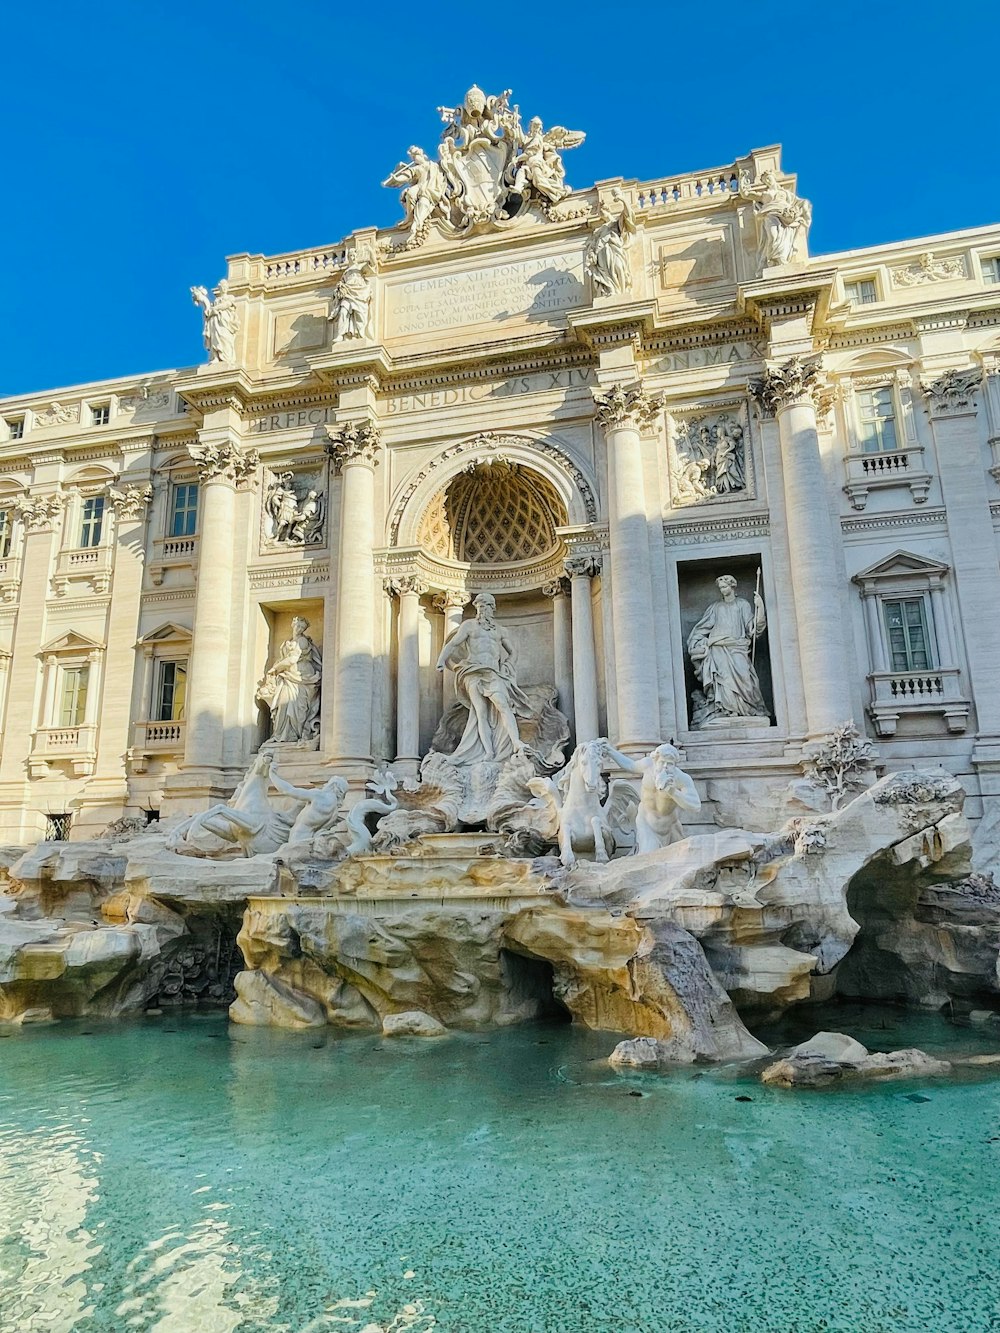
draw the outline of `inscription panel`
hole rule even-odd
[[[389,338],[517,318],[545,321],[558,317],[559,313],[585,303],[582,254],[576,253],[509,261],[462,272],[390,283],[386,287],[386,331]]]

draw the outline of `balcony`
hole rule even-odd
[[[132,745],[129,756],[130,769],[135,773],[145,773],[150,758],[180,758],[184,753],[186,724],[182,721],[145,721],[134,724]]]
[[[873,672],[868,677],[873,698],[868,710],[879,736],[888,737],[895,735],[900,717],[916,715],[941,715],[950,733],[962,733],[967,727],[970,704],[960,693],[960,672],[958,668],[941,668],[932,670],[900,672]]]
[[[29,760],[29,773],[32,778],[48,776],[52,762],[69,761],[73,775],[78,777],[87,776],[93,773],[96,761],[96,745],[97,729],[94,724],[64,727],[41,727],[36,730]]]
[[[152,582],[158,586],[162,584],[166,571],[170,569],[189,569],[193,572],[197,564],[198,539],[196,535],[160,538],[154,542],[152,558],[149,565],[149,571]]]
[[[20,556],[10,555],[0,559],[0,601],[7,603],[15,603],[18,599],[20,588]]]
[[[844,488],[853,508],[860,511],[865,509],[870,491],[907,485],[915,504],[924,504],[928,498],[931,476],[924,468],[922,446],[914,446],[883,453],[853,453],[846,456],[847,481]]]
[[[58,554],[52,582],[57,597],[64,596],[70,584],[79,581],[88,581],[96,594],[106,594],[110,588],[113,565],[113,547],[99,545],[91,547],[61,550]]]

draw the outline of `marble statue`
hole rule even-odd
[[[275,476],[267,488],[264,500],[264,525],[266,538],[273,543],[304,546],[319,544],[324,540],[325,499],[317,489],[309,488],[302,494],[296,490],[294,473],[287,471]]]
[[[811,221],[812,209],[808,201],[797,197],[791,190],[781,185],[773,171],[766,170],[752,183],[746,173],[741,173],[739,184],[740,199],[752,201],[757,225],[758,262],[762,268],[791,262],[804,241]]]
[[[640,855],[683,840],[685,836],[681,821],[681,812],[695,813],[700,810],[701,801],[693,780],[679,767],[680,753],[672,744],[661,744],[639,761],[619,755],[619,766],[642,775],[638,809],[635,821],[635,854]]]
[[[291,637],[279,645],[276,659],[267,669],[257,687],[256,700],[268,706],[272,724],[271,744],[318,742],[322,658],[316,644],[306,632],[310,623],[299,615],[292,619]]]
[[[746,448],[744,426],[724,413],[715,419],[699,418],[678,422],[673,439],[674,459],[672,470],[672,497],[675,504],[686,504],[722,496],[731,496],[746,490]]]
[[[585,134],[557,126],[545,132],[539,118],[533,118],[525,131],[518,108],[509,105],[510,89],[491,97],[474,85],[459,106],[438,108],[445,125],[435,163],[420,147],[409,148],[409,161],[401,163],[383,184],[401,189],[409,234],[404,248],[411,248],[423,242],[433,220],[448,234],[463,235],[482,227],[506,225],[534,202],[546,213],[572,191],[566,184],[560,152],[583,143]]]
[[[216,804],[206,811],[190,816],[168,834],[165,849],[183,855],[205,857],[225,856],[238,849],[246,857],[274,853],[287,842],[294,820],[294,816],[274,808],[268,797],[273,753],[265,750],[256,755],[229,802]]]
[[[370,320],[375,266],[369,258],[360,255],[353,249],[349,252],[347,265],[333,295],[331,311],[328,319],[333,325],[332,342],[335,344],[346,339],[363,339],[371,336]]]
[[[431,161],[423,149],[412,145],[408,150],[410,161],[400,163],[383,183],[384,187],[401,188],[401,196],[410,230],[406,246],[416,246],[425,238],[432,218],[442,210],[448,187],[442,168],[437,162]]]
[[[313,838],[329,831],[338,818],[349,787],[347,780],[338,776],[331,777],[323,786],[316,788],[300,788],[271,771],[270,776],[271,785],[279,792],[301,802],[301,808],[295,818],[284,845],[290,847],[312,842]]]
[[[204,344],[209,353],[209,361],[232,365],[236,363],[236,337],[239,330],[239,317],[235,298],[230,294],[227,279],[222,279],[214,291],[214,302],[210,299],[206,287],[196,286],[190,288],[194,304],[200,307],[203,313],[203,336]]]
[[[603,772],[615,763],[624,768],[633,768],[632,762],[612,747],[604,737],[579,744],[564,769],[547,788],[534,791],[540,807],[557,808],[559,858],[563,866],[570,867],[576,863],[576,852],[593,852],[596,861],[606,863],[615,850],[618,841],[626,839],[629,814],[635,808],[635,793],[631,784],[618,781],[607,784]]]
[[[455,674],[456,695],[469,709],[468,721],[459,745],[450,756],[452,764],[471,763],[480,760],[503,760],[525,749],[519,733],[517,718],[530,716],[530,703],[516,684],[514,646],[504,630],[499,627],[495,618],[495,599],[489,593],[481,593],[474,598],[475,617],[464,621],[445,644],[437,663],[439,672],[449,667]]]
[[[769,710],[762,696],[754,661],[755,642],[767,626],[763,601],[758,591],[753,592],[754,606],[736,596],[737,580],[732,575],[724,574],[715,581],[721,597],[709,606],[688,636],[687,649],[701,687],[701,698],[697,698],[693,725],[697,727],[729,718],[769,718]]]
[[[611,190],[611,199],[621,206],[616,214],[607,201],[601,200],[598,223],[588,241],[585,252],[585,268],[591,277],[595,296],[607,296],[625,293],[631,288],[632,280],[628,248],[636,231],[635,215],[628,201],[617,187]]]

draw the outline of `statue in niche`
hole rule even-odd
[[[811,221],[812,205],[781,184],[772,170],[766,170],[752,183],[746,173],[740,173],[739,194],[741,199],[752,201],[756,220],[758,248],[758,262],[761,268],[787,264],[793,260],[799,247],[800,237],[803,243]]]
[[[209,353],[209,363],[236,364],[236,337],[239,330],[239,319],[236,300],[229,292],[228,280],[222,279],[214,291],[214,302],[209,297],[207,289],[203,286],[195,286],[190,289],[194,304],[203,311],[203,336],[204,344]]]
[[[322,672],[322,657],[317,647],[307,632],[309,621],[297,615],[291,623],[292,636],[279,645],[276,660],[268,667],[258,685],[255,698],[269,708],[272,727],[271,744],[318,743],[319,731],[320,688]]]
[[[673,503],[692,503],[721,496],[734,495],[746,490],[745,432],[742,423],[723,414],[711,423],[705,418],[679,422],[674,436]]]
[[[632,286],[630,262],[628,253],[632,237],[636,234],[636,223],[633,209],[617,187],[611,189],[611,199],[621,205],[616,215],[607,201],[602,200],[599,209],[599,221],[587,244],[585,252],[585,268],[591,277],[595,295],[608,296],[627,292]]]
[[[324,508],[323,497],[316,489],[308,488],[303,495],[296,490],[294,473],[288,471],[276,475],[266,491],[264,502],[265,526],[266,536],[275,543],[305,546],[321,543],[323,539]]]
[[[525,746],[519,735],[517,716],[531,717],[531,703],[516,684],[514,645],[495,620],[495,599],[489,593],[481,593],[474,598],[475,617],[464,621],[444,645],[437,664],[439,672],[447,668],[454,670],[456,694],[469,710],[468,722],[458,746],[450,756],[451,762],[465,764],[483,760],[502,760],[524,752]]]
[[[766,627],[765,608],[759,591],[753,592],[754,606],[736,595],[737,579],[725,573],[716,580],[721,598],[711,604],[689,634],[687,649],[702,689],[695,693],[693,726],[697,728],[731,718],[769,718],[769,710],[763,698],[754,664],[756,641]]]
[[[333,295],[333,302],[328,321],[333,324],[332,342],[336,344],[346,339],[364,339],[371,336],[370,318],[375,266],[368,257],[360,256],[355,248],[348,253],[346,267]]]

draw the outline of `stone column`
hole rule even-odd
[[[661,742],[657,656],[651,649],[653,613],[651,564],[642,461],[641,428],[655,419],[662,407],[662,399],[646,396],[640,382],[627,387],[617,382],[603,391],[594,391],[598,419],[604,430],[608,453],[610,559],[615,591],[613,606],[614,653],[617,688],[619,747],[624,753],[645,753]]]
[[[1000,691],[997,687],[997,671],[1000,660],[1000,625],[992,611],[1000,584],[1000,569],[987,489],[977,413],[977,397],[982,391],[982,373],[978,370],[950,370],[922,386],[935,443],[942,493],[946,510],[956,591],[961,610],[961,620],[970,680],[978,722],[977,750],[982,752],[984,741],[995,751],[989,762],[1000,764]],[[995,787],[1000,792],[1000,768]]]
[[[793,357],[783,364],[769,367],[761,381],[750,385],[750,392],[765,413],[776,416],[780,443],[790,568],[809,736],[824,737],[852,716],[850,680],[839,615],[840,589],[832,554],[839,545],[821,460],[817,423],[816,400],[821,388],[818,363]]]
[[[88,671],[87,678],[87,686],[82,726],[87,729],[96,729],[100,709],[99,704],[102,686],[101,672],[100,668],[103,655],[102,650],[98,649],[90,652],[87,658]]]
[[[573,666],[569,598],[569,585],[565,579],[559,578],[543,586],[542,593],[552,599],[553,613],[553,635],[554,681],[557,692],[557,707],[573,724],[574,715],[574,695]]]
[[[419,767],[420,695],[419,633],[419,598],[429,590],[427,584],[414,576],[402,576],[392,580],[387,580],[385,586],[388,594],[398,596],[399,608],[398,616],[397,699],[396,719],[397,743],[396,762],[401,772],[414,777]]]
[[[202,778],[189,771],[185,785],[189,786],[192,780],[210,789],[222,782],[226,706],[231,640],[231,609],[235,530],[236,488],[259,465],[256,451],[243,452],[232,439],[217,431],[204,431],[189,451],[198,468],[200,478],[197,589],[186,695],[187,726],[183,770],[199,770]]]
[[[132,744],[131,726],[136,655],[144,565],[147,508],[153,493],[148,478],[149,444],[145,441],[137,452],[147,455],[142,461],[145,470],[136,481],[110,488],[109,507],[114,512],[116,545],[108,622],[107,648],[95,784],[88,788],[87,796],[98,804],[124,800],[127,792],[125,758]]]
[[[375,470],[380,458],[380,432],[373,421],[365,418],[330,428],[327,450],[341,479],[337,575],[338,582],[332,732],[329,745],[330,761],[349,776],[363,777],[371,769],[376,597],[374,578],[375,514]]]
[[[43,695],[40,722],[40,726],[47,727],[57,725],[58,721],[56,714],[56,694],[58,674],[58,657],[50,653],[44,660],[43,681]]]
[[[463,619],[464,608],[470,599],[468,594],[464,590],[448,589],[434,599],[434,606],[444,614],[444,632],[443,643],[447,641],[458,629]],[[454,674],[448,667],[441,673],[443,690],[442,709],[446,709],[456,698]]]
[[[599,733],[597,671],[591,580],[601,570],[600,556],[589,554],[572,556],[566,562],[566,570],[571,582],[572,616],[572,651],[576,744],[595,739]]]

